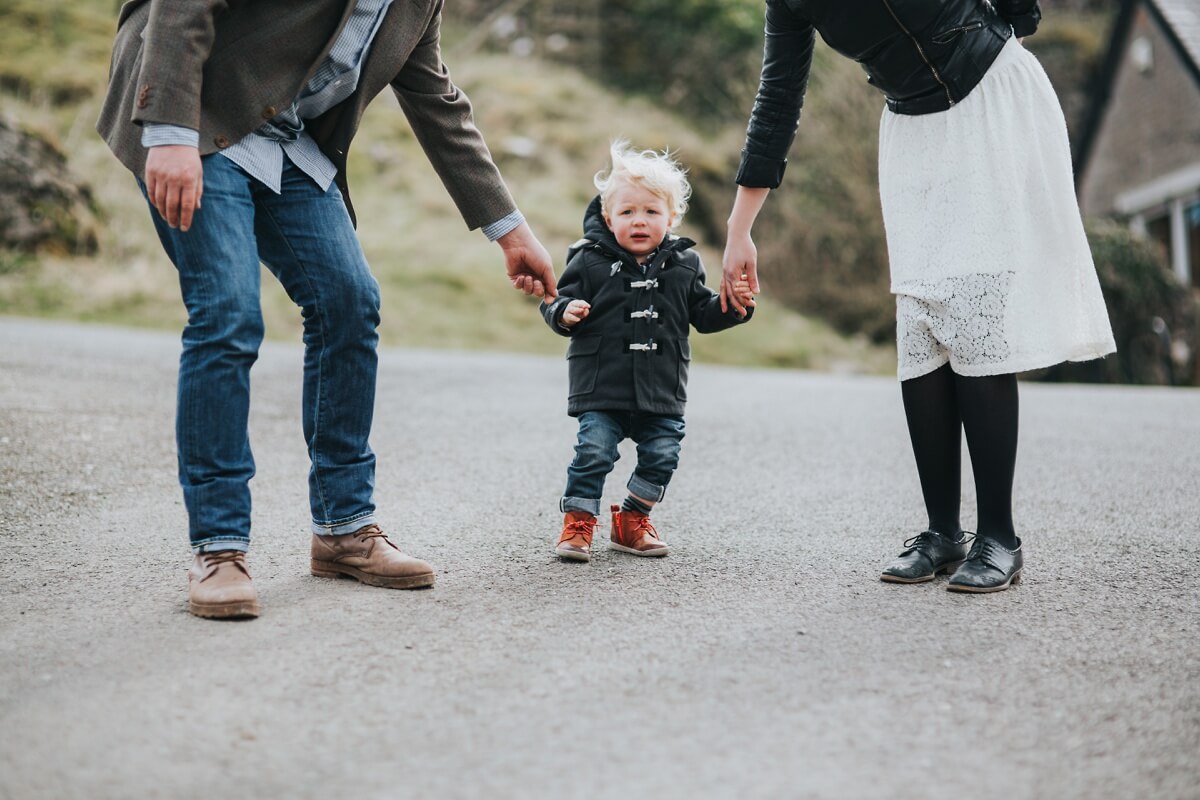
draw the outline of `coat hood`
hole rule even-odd
[[[597,194],[586,208],[583,219],[583,237],[617,251],[619,246],[613,233],[605,221],[602,210],[601,197]]]

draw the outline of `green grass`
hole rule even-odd
[[[114,3],[88,0],[0,0],[0,87],[6,94],[56,105],[72,104],[84,99],[96,90],[96,76],[106,76],[109,62],[109,48],[115,28],[116,7]]]
[[[88,183],[103,215],[97,257],[42,256],[34,263],[11,256],[0,257],[0,312],[178,329],[185,320],[173,269],[159,247],[145,204],[131,176],[114,160],[92,129],[105,79],[116,7],[97,0],[73,3],[0,0],[0,76],[23,75],[2,85],[6,113],[24,127],[42,132],[68,155],[70,169]],[[383,289],[383,342],[393,345],[548,353],[562,353],[566,342],[546,329],[534,302],[509,288],[499,248],[466,227],[420,149],[390,93],[370,108],[350,156],[351,185],[363,247]],[[450,69],[474,102],[477,120],[523,212],[561,269],[567,246],[581,235],[582,211],[593,194],[592,175],[604,166],[610,139],[623,134],[640,146],[673,149],[692,170],[727,172],[740,147],[741,127],[710,136],[642,101],[621,98],[565,66],[478,53]],[[892,351],[834,333],[827,325],[785,309],[767,291],[752,324],[727,333],[692,338],[698,361],[881,372],[892,369]],[[276,282],[264,271],[263,306],[269,337],[297,340],[301,315]],[[73,76],[59,70],[48,47],[76,54],[83,67]],[[720,242],[702,242],[700,249],[711,276],[720,273]],[[726,214],[733,195],[732,176],[720,195],[703,200]],[[685,217],[679,232],[701,240],[702,232]],[[18,17],[31,24],[24,34],[8,23]],[[529,140],[534,154],[522,154]]]

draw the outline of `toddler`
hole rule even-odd
[[[703,334],[723,330],[748,320],[753,312],[754,298],[747,280],[735,283],[734,290],[745,311],[722,311],[718,294],[705,285],[705,272],[692,240],[671,233],[687,208],[690,187],[683,170],[666,152],[636,151],[624,140],[611,146],[611,170],[594,178],[599,193],[584,214],[584,238],[572,245],[556,298],[540,307],[546,322],[555,332],[570,338],[568,414],[579,419],[578,439],[560,506],[566,517],[554,551],[565,560],[588,561],[605,479],[618,459],[618,444],[627,437],[637,443],[637,462],[623,506],[611,505],[610,548],[637,556],[667,556],[668,547],[648,518],[654,505],[662,500],[677,463],[685,428],[683,416],[690,354],[689,324]]]

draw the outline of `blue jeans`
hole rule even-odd
[[[678,463],[681,440],[685,437],[683,417],[620,411],[612,412],[588,411],[578,416],[579,428],[575,456],[568,469],[566,489],[560,503],[560,511],[582,511],[598,516],[604,481],[619,458],[618,444],[628,437],[637,443],[638,462],[627,486],[632,495],[655,502],[661,501]]]
[[[256,472],[247,429],[251,373],[264,332],[260,299],[260,260],[275,276],[302,311],[304,354],[302,426],[310,457],[309,490],[314,533],[345,534],[374,521],[373,497],[375,457],[368,443],[374,409],[380,296],[336,184],[324,191],[285,158],[281,194],[276,194],[225,157],[216,154],[202,158],[204,182],[203,204],[187,233],[169,227],[152,207],[151,214],[164,249],[178,271],[183,300],[188,312],[179,371],[176,428],[180,480],[189,517],[189,538],[195,552],[249,547],[251,503],[248,482]]]

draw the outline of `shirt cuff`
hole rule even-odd
[[[199,148],[199,135],[198,131],[185,127],[167,124],[155,123],[144,123],[141,140],[142,146],[147,148],[165,145],[185,145]]]
[[[523,215],[518,209],[495,221],[482,227],[482,231],[489,241],[495,241],[518,227],[526,221]]]

